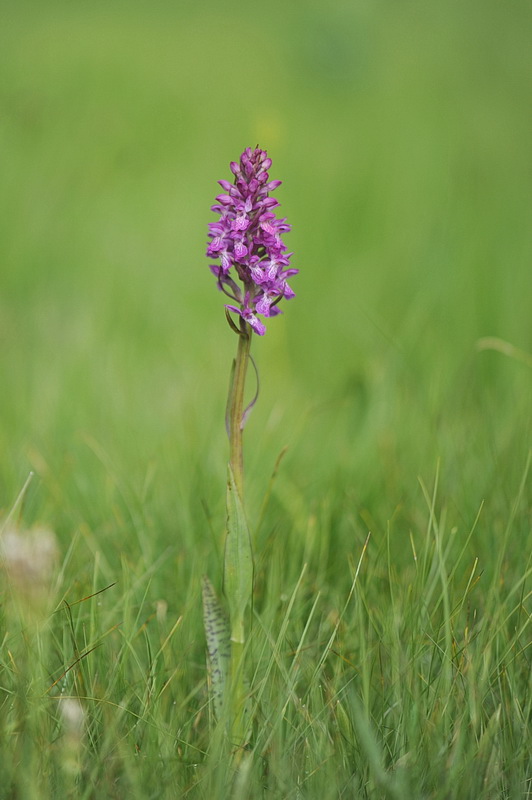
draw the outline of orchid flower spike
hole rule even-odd
[[[206,255],[219,263],[209,265],[217,279],[218,287],[236,304],[227,304],[225,308],[244,319],[258,335],[265,335],[266,327],[260,317],[268,318],[281,313],[278,304],[283,298],[290,299],[296,295],[286,281],[300,270],[289,267],[291,254],[282,240],[283,234],[291,230],[285,218],[278,218],[273,210],[280,203],[270,195],[282,182],[278,180],[270,181],[268,172],[272,163],[266,152],[258,147],[254,150],[248,147],[241,155],[239,163],[231,162],[230,168],[234,176],[234,183],[223,180],[218,181],[225,192],[217,196],[212,210],[220,215],[219,220],[209,224],[209,242]]]

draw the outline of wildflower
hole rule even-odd
[[[238,305],[226,304],[228,310],[241,316],[257,334],[264,335],[266,327],[256,314],[269,318],[282,312],[277,305],[283,298],[290,299],[296,295],[286,281],[299,271],[289,266],[291,255],[281,237],[292,228],[284,218],[278,218],[272,210],[280,204],[269,194],[282,184],[278,179],[270,181],[268,172],[272,162],[265,151],[257,147],[254,151],[248,148],[242,153],[239,163],[231,161],[230,168],[235,177],[233,185],[224,179],[219,181],[224,193],[217,196],[212,210],[220,215],[219,221],[209,224],[209,240],[207,256],[220,262],[209,267],[217,279],[219,289]]]
[[[279,202],[270,195],[282,182],[268,180],[271,160],[259,147],[243,151],[239,162],[230,163],[235,182],[219,181],[224,193],[218,196],[212,210],[219,214],[219,219],[209,225],[207,256],[218,262],[209,266],[220,288],[233,302],[226,304],[226,317],[238,336],[237,353],[232,365],[226,414],[226,424],[230,448],[226,499],[227,519],[223,569],[223,589],[226,600],[226,610],[218,601],[214,588],[206,576],[203,583],[204,623],[207,643],[211,688],[215,717],[219,723],[226,719],[237,764],[250,738],[249,688],[246,682],[246,641],[249,612],[253,597],[253,552],[244,503],[243,430],[247,417],[257,398],[258,392],[245,410],[243,404],[247,370],[250,360],[257,370],[250,353],[253,332],[263,336],[267,329],[261,318],[269,318],[281,313],[278,306],[281,300],[295,297],[287,280],[299,271],[290,267],[290,257],[282,237],[290,228],[285,219],[277,217],[273,210]],[[235,325],[230,312],[240,316],[239,327]]]

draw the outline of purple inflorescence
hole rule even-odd
[[[216,196],[217,203],[211,209],[221,215],[217,222],[209,224],[209,240],[207,256],[220,261],[209,266],[217,279],[219,288],[239,305],[226,305],[227,309],[241,316],[257,334],[264,335],[266,327],[256,314],[269,318],[281,313],[278,304],[283,297],[289,299],[295,296],[286,280],[299,271],[289,267],[290,255],[282,240],[282,234],[290,230],[290,225],[276,216],[272,209],[279,205],[278,201],[268,195],[282,183],[278,180],[269,181],[268,171],[272,163],[265,150],[246,148],[238,163],[232,161],[230,168],[235,177],[234,184],[224,180],[218,181],[226,193]],[[241,285],[236,282],[235,277],[240,281]]]

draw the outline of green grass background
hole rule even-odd
[[[0,510],[28,527],[41,522],[56,531],[61,552],[54,613],[45,628],[20,618],[9,583],[3,582],[0,668],[1,796],[10,798],[79,797],[526,798],[531,774],[529,613],[530,519],[529,460],[532,404],[531,61],[531,6],[523,0],[305,2],[9,2],[3,1],[0,45]],[[229,370],[236,346],[204,255],[209,207],[232,159],[257,142],[273,158],[272,177],[284,180],[277,195],[294,230],[286,237],[300,274],[291,282],[298,296],[253,344],[262,392],[246,429],[247,503],[256,545],[256,601],[251,652],[256,738],[237,777],[210,738],[199,580],[206,571],[219,588],[227,446],[223,421]],[[74,755],[57,708],[59,695],[81,698],[87,721]],[[21,504],[13,506],[30,472],[34,474]],[[278,455],[287,446],[274,483],[269,483]],[[50,687],[79,656],[97,644],[96,648]],[[113,587],[92,599],[72,604],[112,583]]]

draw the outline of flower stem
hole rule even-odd
[[[247,696],[244,657],[246,636],[245,625],[245,612],[252,600],[252,554],[243,502],[243,411],[245,383],[250,354],[252,331],[248,323],[241,319],[237,353],[233,366],[227,409],[227,418],[230,448],[230,485],[228,489],[228,525],[225,552],[224,589],[230,612],[231,663],[229,681],[230,733],[232,745],[237,747],[236,756],[246,744],[246,702]]]
[[[228,409],[229,436],[230,446],[230,455],[229,459],[235,482],[240,498],[243,503],[243,428],[242,424],[245,382],[249,360],[252,330],[246,321],[241,320],[239,339],[236,359],[234,363],[234,372],[229,394]]]

